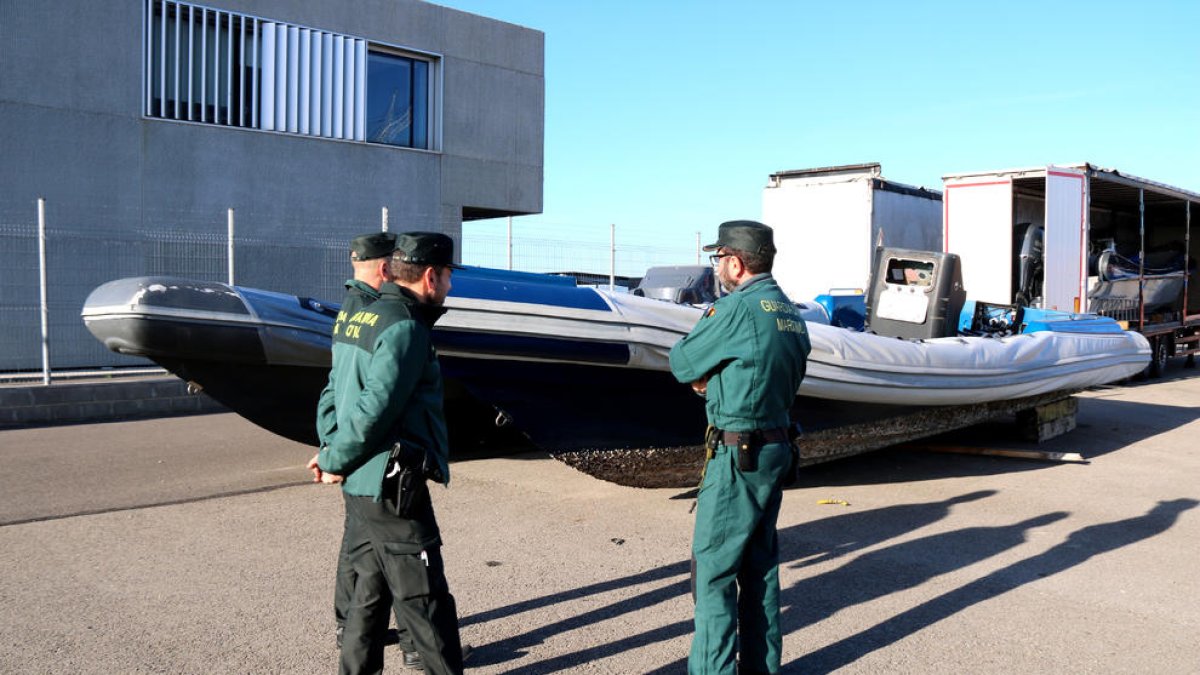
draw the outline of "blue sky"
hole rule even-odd
[[[544,214],[517,220],[567,233],[616,226],[661,238],[694,239],[696,230],[711,234],[721,220],[761,216],[761,190],[773,171],[879,161],[889,180],[941,189],[941,176],[948,173],[1087,161],[1200,193],[1200,3],[1192,0],[1121,2],[814,2],[794,1],[741,2],[640,0],[444,0],[439,4],[544,31],[545,35],[546,100]]]

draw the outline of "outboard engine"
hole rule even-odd
[[[719,284],[710,265],[682,265],[680,266],[663,266],[651,267],[633,291],[634,295],[682,304],[704,304],[714,302],[719,296]]]
[[[953,336],[957,334],[959,315],[966,299],[966,293],[963,285],[959,257],[954,254],[891,248],[877,248],[873,276],[867,296],[866,330],[881,335],[913,339],[922,339]]]
[[[1022,242],[1019,254],[1019,274],[1018,289],[1014,297],[1016,304],[1022,306],[1033,306],[1041,300],[1043,282],[1044,256],[1044,225],[1034,225],[1030,223],[1021,223],[1026,228],[1021,238]]]

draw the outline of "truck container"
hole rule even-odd
[[[1147,336],[1154,351],[1149,374],[1158,375],[1171,355],[1187,355],[1187,365],[1192,367],[1200,338],[1200,285],[1196,278],[1197,238],[1191,235],[1193,214],[1200,206],[1200,194],[1087,163],[945,175],[943,179],[943,250],[961,256],[965,288],[973,300],[1100,314],[1112,317]]]
[[[942,251],[941,192],[897,183],[883,178],[879,163],[861,164],[783,171],[771,175],[763,193],[763,222],[772,227],[779,252],[775,261],[774,276],[792,300],[807,301],[832,289],[867,289],[877,246],[933,251]]]

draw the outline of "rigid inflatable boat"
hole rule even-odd
[[[704,428],[703,400],[669,375],[668,351],[700,318],[705,308],[576,285],[570,278],[468,267],[456,273],[446,313],[433,331],[447,385],[447,411],[459,442],[479,439],[493,423],[510,425],[552,452],[630,448],[694,447]],[[837,425],[869,424],[898,410],[989,405],[1009,401],[1028,401],[1126,378],[1144,369],[1149,359],[1148,341],[1107,319],[1050,313],[1024,318],[1023,331],[1005,336],[962,336],[925,339],[901,339],[829,325],[827,309],[817,302],[799,303],[813,342],[807,375],[798,393],[795,415],[808,432]],[[89,330],[112,351],[149,358],[259,425],[300,442],[315,443],[313,424],[316,398],[326,381],[330,360],[330,332],[338,306],[327,301],[219,283],[167,277],[134,277],[104,283],[90,294],[81,313]],[[969,303],[962,315],[978,311]]]

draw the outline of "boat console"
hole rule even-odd
[[[871,280],[867,293],[866,330],[884,336],[912,339],[925,339],[953,336],[957,334],[959,316],[967,296],[963,285],[959,257],[955,254],[892,248],[878,248]]]

